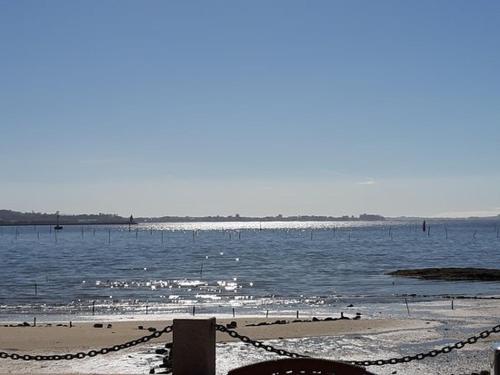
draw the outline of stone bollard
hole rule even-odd
[[[494,342],[491,347],[490,360],[491,375],[500,375],[500,342]]]
[[[215,375],[215,354],[216,332],[216,322],[214,317],[209,319],[174,319],[173,326],[173,374],[178,375]]]

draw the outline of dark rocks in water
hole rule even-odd
[[[351,318],[344,316],[342,312],[341,317],[337,318],[329,317],[327,317],[323,319],[317,317],[313,317],[311,320],[295,319],[291,321],[281,320],[277,320],[273,322],[267,323],[269,322],[263,322],[247,324],[245,325],[248,327],[264,326],[280,324],[301,323],[324,322],[331,321],[346,320],[350,320]],[[360,313],[357,313],[357,317],[351,319],[356,319],[354,320],[360,319]]]
[[[96,323],[92,326],[95,328],[103,328],[103,324],[101,323]]]
[[[154,327],[149,327],[148,330],[150,332],[155,332],[157,329]]]
[[[168,354],[168,350],[163,348],[160,348],[155,350],[155,354],[162,355],[166,354],[167,352]]]
[[[235,321],[231,321],[230,323],[226,324],[226,328],[231,329],[237,328],[237,322]]]
[[[389,275],[393,276],[415,278],[429,280],[460,281],[500,281],[500,269],[470,268],[425,268],[421,269],[411,269],[399,270],[387,273]]]
[[[109,329],[112,328],[112,324],[107,324],[107,328]]]
[[[352,304],[350,304],[346,307],[351,308],[349,307],[354,307],[354,305]]]
[[[143,330],[145,328],[141,325],[139,325],[138,328],[139,330]]]
[[[258,323],[253,324],[248,324],[245,326],[250,327],[261,326],[270,325],[274,323],[260,322]]]

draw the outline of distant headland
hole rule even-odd
[[[151,223],[155,222],[162,223],[197,222],[251,222],[258,221],[262,222],[285,221],[289,222],[298,221],[382,221],[386,219],[383,216],[374,214],[362,214],[356,217],[346,215],[337,217],[333,216],[302,215],[294,216],[285,216],[281,215],[258,217],[240,216],[239,214],[228,216],[203,216],[199,217],[191,216],[173,216],[151,217],[123,217],[118,215],[101,213],[97,214],[76,214],[72,215],[64,214],[59,215],[60,223],[66,225],[126,224]],[[51,225],[55,223],[57,219],[57,213],[20,212],[11,210],[0,210],[0,225]]]

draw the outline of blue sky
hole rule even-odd
[[[0,1],[0,155],[3,160],[0,177],[0,207],[30,211],[97,212],[144,215],[271,214],[355,214],[373,212],[389,215],[456,215],[500,213],[500,2],[492,1],[176,1]]]

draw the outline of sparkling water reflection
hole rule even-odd
[[[500,260],[500,243],[496,220],[429,221],[431,234],[423,233],[419,223],[410,221],[358,222],[278,222],[141,224],[130,229],[126,226],[67,226],[57,234],[47,226],[29,227],[0,227],[0,252],[2,256],[0,279],[0,301],[4,312],[26,312],[34,309],[48,312],[62,309],[87,312],[92,301],[102,311],[113,312],[141,310],[148,304],[149,311],[185,311],[186,307],[196,304],[208,311],[226,311],[230,305],[248,309],[292,309],[297,306],[315,308],[333,306],[339,301],[360,298],[389,301],[395,295],[407,294],[430,295],[453,294],[498,294],[497,283],[439,282],[392,278],[384,273],[401,268],[428,267],[494,267]]]

